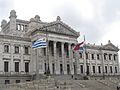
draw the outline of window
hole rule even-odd
[[[64,65],[60,64],[60,74],[63,74],[63,66]]]
[[[4,45],[4,51],[5,53],[9,53],[9,45]]]
[[[20,83],[20,80],[16,80],[16,83]]]
[[[46,48],[43,48],[43,55],[46,56]]]
[[[26,82],[30,82],[30,80],[26,80]]]
[[[105,73],[107,73],[107,66],[105,66]]]
[[[98,66],[98,73],[101,73],[101,68],[102,67]]]
[[[19,46],[15,46],[15,53],[19,53]]]
[[[93,73],[95,73],[95,66],[93,66]]]
[[[18,31],[19,29],[20,31],[21,27],[18,23],[17,28]]]
[[[117,73],[117,67],[115,67],[115,73]]]
[[[78,53],[80,54],[80,58],[82,58],[82,53]]]
[[[88,53],[86,53],[86,59],[88,59]]]
[[[10,84],[10,80],[5,80],[5,84]]]
[[[25,46],[24,48],[25,52],[25,54],[29,54],[29,47]]]
[[[108,54],[104,53],[104,60],[107,60],[107,55]]]
[[[54,75],[55,73],[55,64],[53,62],[52,67],[52,71]]]
[[[109,60],[111,60],[111,58],[112,54],[109,54]]]
[[[114,54],[114,61],[117,60],[117,56],[118,55]]]
[[[24,25],[21,25],[21,29],[23,32],[24,28]]]
[[[29,72],[29,62],[25,62],[25,72]]]
[[[82,74],[83,72],[83,65],[80,65],[81,71]]]
[[[45,62],[44,64],[45,74],[47,70],[47,64]]]
[[[94,54],[91,54],[92,58],[93,61],[94,58]]]
[[[87,71],[86,72],[88,76],[89,74],[89,66],[87,64]]]
[[[67,74],[70,74],[70,66],[71,65],[67,64]]]
[[[9,64],[6,60],[4,63],[4,72],[8,72],[9,68],[8,69],[9,65]]]
[[[15,62],[15,72],[19,72],[19,62]]]
[[[99,61],[100,57],[99,54],[97,54],[97,58]]]
[[[110,73],[112,73],[112,66],[110,66]]]
[[[74,74],[77,74],[76,65],[74,63]]]

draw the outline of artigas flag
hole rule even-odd
[[[32,47],[35,48],[43,48],[47,46],[46,39],[46,37],[40,37],[40,38],[32,42]]]
[[[82,46],[83,48],[84,40],[83,42],[76,44],[73,50],[74,50],[74,52],[78,51],[79,49],[83,49]]]

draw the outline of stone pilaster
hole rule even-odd
[[[10,53],[11,51],[10,55],[11,53],[11,58],[10,62],[9,66],[10,64],[10,71],[12,74],[15,70],[14,69],[14,64],[13,57],[14,49],[14,45],[12,43],[10,46]]]
[[[21,59],[20,66],[20,70],[21,72],[25,72],[25,68],[24,57],[23,56],[25,52],[24,51],[24,46],[23,45],[19,47],[20,51]]]

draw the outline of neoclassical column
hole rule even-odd
[[[97,59],[97,53],[94,54],[95,60],[95,74],[99,75],[98,74],[98,70]]]
[[[110,70],[110,66],[109,62],[110,62],[108,58],[108,54],[107,52],[106,58],[108,65],[108,75],[112,74],[111,73]]]
[[[83,57],[84,69],[84,75],[86,75],[87,70],[87,66],[86,63],[87,63],[86,60],[87,62],[86,55],[86,51],[83,51]]]
[[[70,71],[70,75],[72,72],[72,54],[71,43],[69,43],[68,46],[69,57],[69,61]]]
[[[56,48],[57,42],[55,41],[53,42],[54,52],[54,57],[55,65],[54,63],[55,67],[55,74],[59,74],[59,63],[58,65],[59,61],[57,59],[57,53]]]
[[[116,57],[117,63],[117,75],[119,75],[120,71],[119,60],[119,54],[117,52],[117,59]]]
[[[64,50],[64,44],[66,43],[62,42],[61,43],[62,55],[63,68],[64,75],[65,74],[67,74],[66,65],[66,59],[65,61],[66,57]]]
[[[91,55],[92,54],[94,53],[88,53],[88,59],[89,57],[88,61],[89,59],[89,74],[91,75],[95,74],[93,72],[93,68],[94,64],[93,66],[91,62],[90,61],[92,60]],[[96,69],[96,65],[95,68]],[[96,70],[94,71],[96,72]],[[95,61],[95,63],[96,63],[96,62]]]
[[[69,48],[70,52],[69,50],[70,54],[68,55],[70,55],[69,60],[70,58],[70,68],[71,74],[74,74],[74,70],[73,63],[73,48],[71,44],[70,45],[70,50]]]

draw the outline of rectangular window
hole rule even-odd
[[[95,66],[93,66],[93,73],[95,73]]]
[[[107,60],[107,55],[108,54],[104,53],[104,60]]]
[[[20,83],[20,80],[16,80],[16,83]]]
[[[83,72],[83,65],[80,65],[81,71],[82,74]]]
[[[15,46],[15,53],[19,53],[19,46]]]
[[[30,82],[30,80],[26,80],[26,82]]]
[[[60,74],[63,74],[63,66],[64,65],[60,64]]]
[[[4,72],[8,72],[9,68],[8,69],[9,65],[9,64],[6,60],[4,63]]]
[[[88,59],[88,53],[86,53],[86,59]]]
[[[71,65],[67,64],[67,74],[70,74],[70,66]]]
[[[109,60],[111,60],[111,58],[112,54],[109,54]]]
[[[15,62],[15,72],[19,72],[19,62]]]
[[[86,72],[88,76],[89,74],[89,66],[87,64],[87,71]]]
[[[110,73],[112,73],[112,66],[110,66]]]
[[[47,64],[45,62],[44,64],[45,74],[47,70]]]
[[[29,62],[25,62],[25,72],[29,72]]]
[[[25,46],[24,48],[25,52],[25,54],[29,54],[29,47]]]
[[[117,67],[115,67],[115,73],[117,73]]]
[[[24,28],[24,25],[21,25],[21,29],[23,32]]]
[[[55,64],[53,62],[52,67],[53,74],[55,74]]]
[[[100,58],[99,54],[97,54],[97,60],[101,59]]]
[[[105,66],[105,73],[107,73],[107,66]]]
[[[81,59],[82,57],[82,53],[79,53],[80,57]]]
[[[114,61],[117,60],[117,56],[118,55],[114,54]]]
[[[9,53],[9,45],[4,45],[4,51],[5,53]]]
[[[20,30],[21,29],[21,25],[18,24],[17,26],[17,30]]]
[[[10,84],[10,80],[5,80],[5,84]]]
[[[92,58],[92,60],[96,59],[94,58],[94,54],[91,54]]]
[[[46,56],[46,48],[43,48],[43,55]]]
[[[101,73],[101,68],[102,67],[98,66],[98,73]]]

